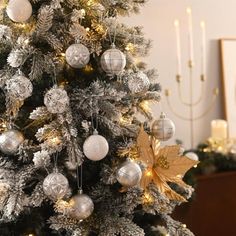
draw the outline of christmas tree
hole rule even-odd
[[[0,126],[1,130],[0,141],[0,211],[1,217],[0,236],[35,235],[39,236],[60,235],[140,236],[145,235],[194,235],[181,223],[173,220],[170,215],[174,207],[190,197],[193,189],[182,181],[183,174],[194,165],[196,161],[183,156],[179,146],[164,147],[160,142],[171,137],[174,130],[173,123],[163,115],[150,126],[153,119],[149,105],[160,100],[160,85],[155,82],[156,71],[148,68],[139,59],[146,55],[150,47],[150,41],[144,38],[141,27],[128,27],[118,22],[118,17],[138,12],[146,0],[6,0],[1,2],[0,49],[1,68],[0,73],[1,98],[0,109],[1,115]],[[146,121],[143,125],[139,120],[137,114],[142,114]]]

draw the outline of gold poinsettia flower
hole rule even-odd
[[[187,186],[182,179],[185,174],[188,170],[200,162],[192,160],[187,157],[179,155],[180,147],[179,145],[167,146],[162,148],[159,141],[153,137],[149,137],[149,136],[144,130],[142,126],[137,139],[137,144],[139,152],[139,158],[147,167],[143,174],[140,185],[145,190],[151,182],[155,183],[161,193],[165,194],[169,199],[181,201],[186,201],[186,199],[172,189],[168,184],[168,182],[175,183],[183,187]]]

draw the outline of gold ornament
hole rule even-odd
[[[200,162],[192,160],[187,157],[183,156],[179,156],[180,146],[178,145],[162,147],[161,149],[159,140],[154,137],[150,138],[148,134],[145,132],[143,127],[141,127],[137,140],[137,144],[139,152],[139,158],[147,167],[146,171],[144,171],[140,184],[141,187],[146,190],[148,186],[151,182],[155,183],[161,193],[165,194],[169,199],[181,201],[186,201],[186,199],[171,189],[167,182],[175,183],[182,187],[186,187],[187,186],[182,179],[184,175],[188,170]]]

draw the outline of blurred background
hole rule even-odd
[[[196,1],[192,0],[150,0],[140,14],[129,18],[124,18],[123,21],[131,25],[143,25],[147,37],[152,39],[153,45],[150,55],[146,59],[147,63],[158,70],[159,80],[162,86],[162,103],[154,106],[153,110],[157,118],[162,110],[175,123],[176,129],[174,137],[166,143],[173,144],[179,139],[187,152],[192,151],[197,155],[201,162],[199,166],[187,173],[185,180],[196,188],[195,194],[192,200],[176,209],[174,217],[185,223],[197,236],[207,236],[236,235],[236,230],[234,226],[236,222],[236,202],[235,198],[236,166],[235,157],[236,151],[234,125],[236,121],[233,114],[236,110],[234,98],[235,98],[236,65],[235,60],[236,50],[236,16],[235,12],[236,6],[236,1],[232,0],[200,0]],[[191,99],[190,88],[189,67],[188,63],[191,55],[188,50],[192,50],[194,62],[192,81],[192,97],[194,101],[198,100],[201,92],[201,75],[204,74],[205,80],[204,84],[205,90],[201,101],[198,105],[193,107],[193,117],[197,117],[203,114],[202,118],[193,122],[193,145],[191,145],[190,122],[182,119],[175,115],[168,104],[165,92],[166,88],[172,94],[168,97],[172,107],[180,116],[190,117],[190,108],[182,104],[178,92],[178,84],[175,77],[181,72],[181,87],[183,100],[189,103]],[[189,41],[189,14],[186,9],[191,9],[192,25],[192,49]],[[214,96],[213,91],[216,87],[220,90],[210,111],[209,106]],[[180,41],[180,58],[178,54],[178,36]],[[179,59],[182,67],[178,69]]]

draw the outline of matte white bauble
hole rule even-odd
[[[187,157],[192,160],[197,161],[199,161],[199,158],[197,154],[193,152],[188,152],[184,155]]]
[[[31,3],[27,0],[9,0],[9,2],[6,9],[7,14],[10,19],[15,22],[21,23],[26,21],[31,17],[32,13],[32,7]]]
[[[65,54],[66,58],[66,61],[71,67],[76,68],[81,68],[85,67],[88,63],[90,59],[90,53],[87,47],[82,44],[71,44],[67,49]]]
[[[86,157],[91,160],[94,161],[98,161],[104,158],[105,158],[108,153],[109,149],[109,145],[107,141],[104,137],[100,135],[95,131],[93,135],[89,136],[85,141],[83,145],[83,151]]]
[[[136,186],[140,182],[142,175],[142,171],[139,165],[136,163],[132,161],[125,161],[118,170],[117,173],[117,179],[120,184],[126,187],[131,187]]]
[[[166,118],[165,113],[164,115],[163,111],[159,119],[154,121],[152,125],[152,133],[154,137],[162,141],[166,141],[171,138],[172,138],[175,132],[175,127],[174,123],[170,119]]]
[[[43,184],[43,190],[45,194],[46,195],[53,200],[57,200],[62,198],[65,196],[69,189],[69,183],[66,177],[60,173],[55,172],[50,174],[44,179]]]
[[[20,131],[12,129],[7,131],[6,131],[1,134],[0,137],[0,149],[4,154],[11,155],[16,154],[20,145],[22,144],[24,140],[24,136],[23,135]]]
[[[78,194],[72,197],[73,198],[69,201],[69,205],[70,205],[72,209],[70,215],[71,217],[76,219],[79,220],[83,220],[89,217],[92,213],[94,209],[94,204],[92,200],[87,194]]]

